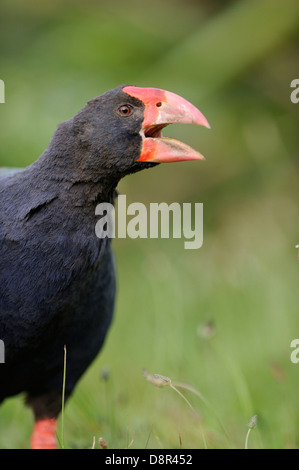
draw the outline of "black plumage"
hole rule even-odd
[[[5,364],[0,367],[0,402],[7,397],[25,391],[27,395],[27,401],[33,408],[36,418],[57,416],[61,407],[61,394],[63,362],[63,346],[67,346],[67,366],[66,397],[70,394],[77,381],[101,348],[112,318],[115,294],[115,278],[113,257],[109,238],[100,239],[95,236],[95,207],[100,201],[113,202],[117,183],[123,175],[142,169],[144,165],[135,163],[140,152],[141,138],[139,133],[143,117],[144,104],[135,98],[127,96],[120,87],[90,101],[74,118],[59,125],[48,147],[36,162],[24,170],[0,176],[0,337],[5,343]],[[131,102],[135,111],[132,116],[125,117],[118,112],[120,105]]]
[[[192,123],[209,127],[207,120],[196,108],[178,95],[158,89],[121,86],[92,100],[71,119],[59,125],[47,148],[35,163],[22,170],[0,173],[0,338],[5,344],[5,364],[0,364],[0,403],[8,397],[25,391],[27,403],[32,407],[36,422],[47,428],[49,418],[56,419],[61,409],[64,345],[67,349],[67,369],[65,399],[69,397],[77,382],[102,347],[113,316],[116,287],[114,261],[109,238],[98,238],[95,233],[96,218],[95,209],[100,202],[114,202],[118,181],[126,175],[153,166],[160,162],[203,159],[202,155],[186,145],[174,139],[163,139],[161,129],[172,122]],[[47,438],[47,430],[42,432],[39,424],[34,435],[34,447],[42,446]],[[39,442],[39,433],[44,433],[44,441]]]

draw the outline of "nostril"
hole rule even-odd
[[[162,102],[157,102],[156,105],[156,107],[161,107],[162,106]]]

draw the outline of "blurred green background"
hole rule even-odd
[[[2,0],[0,7],[0,77],[5,83],[5,104],[0,104],[0,166],[25,166],[36,160],[46,147],[58,123],[73,116],[89,99],[121,84],[163,88],[180,94],[198,107],[210,122],[212,130],[190,126],[171,126],[164,133],[184,141],[204,154],[206,161],[165,165],[125,178],[118,187],[127,197],[127,202],[202,202],[204,206],[204,243],[200,250],[184,250],[183,240],[169,239],[115,240],[119,289],[115,318],[102,353],[82,379],[65,410],[65,440],[68,447],[87,448],[102,435],[110,448],[243,448],[250,416],[258,414],[258,427],[250,434],[249,447],[268,448],[293,448],[299,446],[299,366],[290,361],[290,341],[299,336],[298,287],[298,261],[295,245],[299,243],[298,220],[298,105],[290,101],[290,82],[299,76],[298,46],[299,4],[297,0],[242,0],[238,1],[202,0],[103,1],[99,0],[38,2],[31,0]],[[33,419],[30,411],[23,406],[23,397],[6,400],[0,411],[0,448],[28,448]],[[151,373],[158,373],[193,386],[205,396],[210,406],[193,393],[184,391],[194,410],[169,386],[158,390],[141,375],[143,366]]]

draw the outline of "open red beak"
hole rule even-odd
[[[141,154],[137,162],[169,162],[193,160],[204,160],[204,157],[197,151],[185,144],[175,139],[163,137],[161,132],[163,128],[169,124],[176,123],[180,123],[195,124],[210,128],[208,121],[199,110],[185,99],[171,92],[153,88],[144,88],[132,86],[126,86],[122,90],[129,95],[141,100],[145,104],[144,119],[141,134],[143,141]]]

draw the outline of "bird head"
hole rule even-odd
[[[153,166],[159,163],[192,160],[203,160],[204,158],[201,154],[187,145],[173,138],[163,137],[162,130],[165,126],[174,123],[185,123],[201,125],[210,128],[208,122],[201,112],[185,99],[171,92],[153,88],[145,88],[123,85],[89,101],[85,107],[73,118],[73,128],[80,141],[80,149],[86,147],[86,163],[80,162],[86,168],[93,167],[96,172],[97,165],[101,171],[114,174],[118,180],[125,175]]]
[[[115,187],[120,179],[126,175],[154,166],[160,163],[204,159],[201,154],[184,143],[172,138],[163,137],[162,131],[165,126],[174,123],[185,123],[201,125],[210,128],[208,122],[201,112],[193,105],[181,97],[171,92],[153,88],[145,88],[123,85],[91,100],[71,119],[62,123],[58,127],[42,160],[47,166],[47,174],[51,174],[57,180],[63,179],[72,182],[91,182],[95,184],[102,182],[102,186]]]

